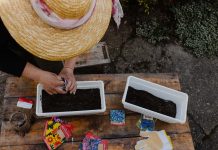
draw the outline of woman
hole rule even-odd
[[[11,1],[5,0],[0,0],[0,15],[1,19],[0,24],[0,47],[1,51],[0,60],[0,70],[18,76],[22,76],[43,84],[45,90],[50,94],[58,94],[56,93],[64,94],[68,92],[72,93],[76,91],[76,82],[73,71],[74,69],[77,56],[85,52],[95,45],[103,36],[109,24],[112,6],[112,2],[108,0],[79,0],[81,1],[70,0],[60,1],[56,0],[52,1],[48,0],[15,0]],[[36,59],[51,61],[64,61],[63,67],[60,72],[56,74],[39,68],[37,64]],[[68,81],[65,91],[61,88],[64,84],[63,78]]]
[[[0,66],[0,70],[12,74],[16,76],[22,76],[43,84],[46,91],[50,94],[55,94],[59,93],[63,94],[67,92],[71,92],[69,93],[75,92],[76,88],[75,79],[73,72],[73,71],[75,64],[75,58],[69,60],[64,63],[64,66],[58,76],[54,73],[40,69],[37,65],[37,63],[34,58],[34,56],[26,51],[14,41],[3,24],[1,20],[0,21],[0,46],[1,50],[0,61],[1,61]],[[62,77],[64,77],[68,82],[68,84],[66,88],[66,91],[64,91],[60,88],[64,84],[61,78]]]

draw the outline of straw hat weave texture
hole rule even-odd
[[[92,2],[92,0],[44,0],[47,5],[57,14],[62,18],[80,18],[84,16],[88,11]]]
[[[41,58],[48,60],[56,61],[65,60],[79,55],[85,52],[90,49],[96,44],[98,43],[105,33],[108,27],[110,21],[112,8],[112,0],[97,0],[96,4],[95,9],[91,17],[86,23],[81,26],[71,30],[64,30],[55,28],[48,25],[41,20],[37,15],[33,9],[29,0],[0,0],[0,12],[1,18],[10,33],[15,40],[25,49],[31,53]],[[65,17],[78,17],[86,12],[90,4],[91,0],[62,0],[62,4],[60,8],[60,10],[68,6],[66,6],[65,2],[70,1],[75,2],[76,7],[79,6],[78,11],[75,16],[69,15],[65,15]],[[60,0],[45,0],[51,8],[57,4],[60,4]],[[83,9],[82,5],[87,6]],[[71,13],[69,10],[66,14]],[[74,10],[72,8],[72,15]],[[69,6],[73,8],[73,5]],[[53,2],[51,5],[51,1]],[[76,3],[78,1],[78,5]]]

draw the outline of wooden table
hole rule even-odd
[[[126,126],[114,126],[110,125],[109,114],[109,109],[123,109],[121,101],[126,81],[129,74],[107,74],[102,75],[80,75],[76,76],[77,80],[103,80],[105,84],[106,99],[107,109],[105,113],[98,115],[74,117],[61,118],[72,123],[75,127],[73,134],[75,141],[74,143],[70,142],[63,144],[59,149],[73,149],[77,150],[80,141],[84,138],[84,134],[88,131],[92,131],[96,134],[102,138],[105,138],[109,140],[109,150],[129,150],[134,148],[136,141],[140,139],[139,134],[139,130],[136,126],[136,123],[140,117],[140,115],[136,113],[126,110]],[[3,150],[9,149],[12,150],[26,150],[30,149],[41,150],[46,149],[46,147],[42,140],[42,134],[44,129],[45,119],[37,119],[36,121],[32,126],[30,132],[23,137],[21,137],[14,132],[10,130],[9,125],[9,116],[17,110],[16,104],[17,102],[17,98],[21,96],[29,97],[35,100],[36,90],[36,83],[26,79],[20,78],[21,79],[12,77],[7,79],[4,101],[4,118],[2,124],[1,130],[0,145],[0,149]],[[166,130],[168,134],[171,137],[173,144],[175,150],[194,150],[194,148],[189,126],[188,121],[184,125],[178,124],[168,124],[157,120],[156,125],[156,130]],[[176,74],[130,74],[138,77],[166,86],[180,91],[180,85],[178,77]]]

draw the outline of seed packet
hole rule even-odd
[[[125,125],[125,111],[123,110],[110,110],[110,120],[112,125],[116,125],[120,126]]]
[[[17,107],[19,107],[27,109],[31,109],[33,105],[33,100],[27,98],[21,97],[19,99],[18,97]]]
[[[108,148],[108,146],[107,148],[108,144],[107,140],[103,140],[98,137],[94,135],[90,132],[88,132],[83,140],[83,142],[84,143],[80,144],[80,148],[78,149],[85,150],[107,150]]]
[[[138,128],[142,131],[153,131],[155,127],[155,120],[154,122],[153,118],[142,115],[142,117],[138,120],[137,124],[136,124]]]
[[[53,117],[52,119],[46,122],[44,133],[43,135],[43,139],[47,146],[49,150],[53,150],[58,148],[60,146],[68,139],[72,137],[72,129],[73,129],[71,125],[66,123],[60,119],[56,117]]]
[[[173,147],[170,137],[166,134],[165,130],[161,130],[163,131],[150,131],[152,132],[144,131],[140,131],[140,136],[141,136],[147,139],[145,139],[138,141],[136,145],[135,144],[135,149],[138,150],[161,150],[159,149],[164,150],[172,150],[173,148]]]

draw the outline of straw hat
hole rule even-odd
[[[15,40],[24,48],[31,53],[41,58],[54,61],[65,60],[79,55],[85,52],[91,48],[101,40],[107,29],[110,21],[112,8],[112,0],[0,0],[0,16],[3,22],[10,33]]]

